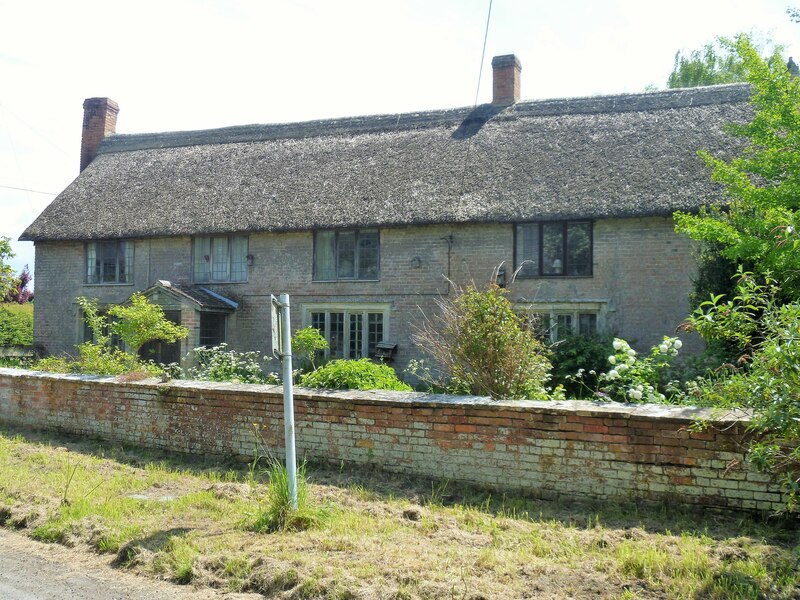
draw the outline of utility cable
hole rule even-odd
[[[473,106],[473,111],[477,108],[484,61],[489,29],[492,7],[493,0],[489,0],[489,5],[486,23],[482,50],[479,69],[479,73],[477,82],[475,98]],[[464,164],[462,171],[461,186],[461,191],[460,195],[463,195],[465,182],[466,172],[468,167],[472,136],[468,136]]]

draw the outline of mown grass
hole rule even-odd
[[[485,492],[383,474],[367,474],[318,467],[308,470],[306,518],[287,521],[281,504],[270,504],[266,473],[199,463],[191,465],[171,456],[149,456],[141,452],[0,430],[0,521],[43,541],[85,546],[113,556],[119,568],[183,583],[297,598],[520,598],[546,593],[548,598],[689,599],[787,599],[800,597],[800,532],[795,521],[758,521],[739,515],[683,512],[674,508],[544,502],[516,496],[492,496]]]

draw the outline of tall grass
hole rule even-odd
[[[266,497],[260,506],[249,528],[258,532],[281,532],[305,530],[319,525],[323,521],[326,511],[320,507],[316,507],[309,499],[305,463],[297,469],[296,483],[297,491],[297,508],[292,507],[292,502],[288,470],[278,460],[272,459],[268,471],[268,485]]]

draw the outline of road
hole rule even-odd
[[[195,590],[188,586],[181,586],[136,576],[110,566],[111,557],[51,544],[45,544],[33,541],[21,534],[0,529],[0,600],[147,600],[251,600],[263,597],[259,595],[228,593],[209,589]]]

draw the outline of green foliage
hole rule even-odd
[[[5,298],[8,293],[16,284],[12,267],[7,262],[7,260],[14,257],[15,255],[10,246],[10,238],[6,237],[0,237],[0,298]]]
[[[596,335],[590,336],[572,335],[551,346],[551,360],[553,367],[551,374],[553,386],[563,386],[567,397],[582,398],[588,391],[592,394],[597,385],[597,375],[606,368],[609,350],[612,346],[613,336],[609,335]]]
[[[112,346],[106,346],[92,342],[84,342],[76,347],[79,355],[74,359],[67,357],[46,357],[38,361],[33,368],[42,371],[116,376],[136,372],[157,375],[161,373],[161,368],[151,362],[142,362],[137,356]]]
[[[732,83],[746,81],[747,77],[747,68],[742,58],[736,50],[735,40],[723,37],[717,37],[713,43],[706,44],[702,50],[694,50],[687,54],[681,51],[676,52],[673,70],[667,80],[667,88],[683,88]],[[782,50],[781,46],[776,48],[770,40],[767,40],[755,50],[760,54],[774,55]],[[752,36],[744,34],[738,35],[751,40]]]
[[[672,397],[681,395],[676,383],[666,380],[673,359],[677,356],[682,343],[679,339],[665,336],[661,343],[653,346],[649,355],[642,357],[623,339],[615,338],[612,344],[613,353],[606,359],[612,368],[596,377],[599,385],[597,395],[602,398],[622,402],[667,402],[666,394],[670,394],[670,400],[676,400]]]
[[[77,345],[78,355],[76,359],[68,357],[48,357],[39,361],[34,368],[38,370],[103,375],[120,375],[135,372],[141,372],[154,375],[162,373],[162,368],[150,362],[143,362],[135,353],[144,342],[159,339],[172,342],[189,334],[186,328],[178,327],[166,320],[161,308],[151,304],[139,293],[133,295],[130,306],[117,305],[110,307],[106,315],[99,311],[96,301],[79,296],[76,300],[83,311],[85,321],[93,333],[94,340]],[[112,335],[118,335],[134,352],[127,352],[115,346],[112,342]]]
[[[188,376],[193,379],[213,381],[224,381],[242,383],[279,383],[279,378],[273,372],[266,376],[261,369],[262,362],[272,360],[268,357],[263,357],[258,351],[242,352],[228,349],[228,345],[224,343],[213,347],[197,347],[192,352],[197,366],[189,369]]]
[[[410,364],[409,371],[435,387],[455,393],[486,395],[496,398],[546,398],[545,385],[549,378],[550,363],[547,357],[547,351],[530,330],[505,296],[505,290],[493,286],[485,292],[470,288],[458,292],[455,298],[440,300],[438,313],[433,320],[427,318],[413,336],[415,344],[433,359],[436,365],[436,373],[417,363]]]
[[[717,158],[706,152],[699,153],[712,170],[712,179],[722,185],[728,202],[726,210],[713,207],[696,214],[676,213],[676,229],[698,241],[718,245],[722,257],[736,264],[742,264],[759,274],[770,272],[780,281],[786,298],[796,298],[800,292],[800,240],[797,233],[799,223],[797,211],[800,206],[800,178],[797,173],[800,159],[800,79],[791,77],[779,53],[768,60],[762,59],[748,38],[740,35],[733,41],[733,48],[743,63],[746,79],[752,86],[751,102],[756,114],[749,124],[728,126],[729,133],[746,141],[748,145],[736,156],[728,160]]]
[[[308,487],[305,469],[305,463],[299,466],[296,474],[297,508],[292,506],[288,472],[285,466],[276,460],[272,460],[268,473],[269,478],[266,499],[260,506],[249,528],[258,532],[270,532],[302,531],[318,525],[323,519],[326,512],[314,506],[308,497]]]
[[[329,346],[327,341],[321,334],[319,330],[312,327],[307,327],[297,331],[293,337],[291,343],[293,357],[297,361],[294,365],[296,368],[316,370],[315,360],[319,352],[325,351]]]
[[[778,291],[771,279],[764,284],[757,283],[752,273],[740,273],[736,296],[726,302],[718,296],[700,306],[690,318],[690,324],[707,340],[733,340],[746,351],[735,364],[728,364],[719,376],[702,379],[695,383],[694,395],[710,399],[716,406],[741,407],[751,413],[748,428],[754,435],[749,451],[749,459],[758,468],[773,473],[781,482],[789,495],[789,510],[797,510],[800,499],[800,302],[782,304],[777,301]]]
[[[145,343],[158,340],[170,343],[187,337],[189,332],[187,328],[173,323],[166,319],[163,309],[159,305],[149,302],[142,294],[137,292],[132,295],[128,303],[113,306],[108,309],[109,325],[110,333],[118,335],[132,353],[137,354],[139,350]],[[86,310],[85,302],[80,305]]]
[[[411,387],[399,380],[395,372],[390,366],[383,364],[377,364],[366,358],[356,360],[343,360],[339,359],[331,361],[322,367],[301,377],[300,385],[307,387],[334,389],[380,390],[388,390],[411,391]]]
[[[33,344],[33,304],[27,303],[25,304],[6,304],[0,305],[0,346],[6,347],[11,346],[29,346]]]

